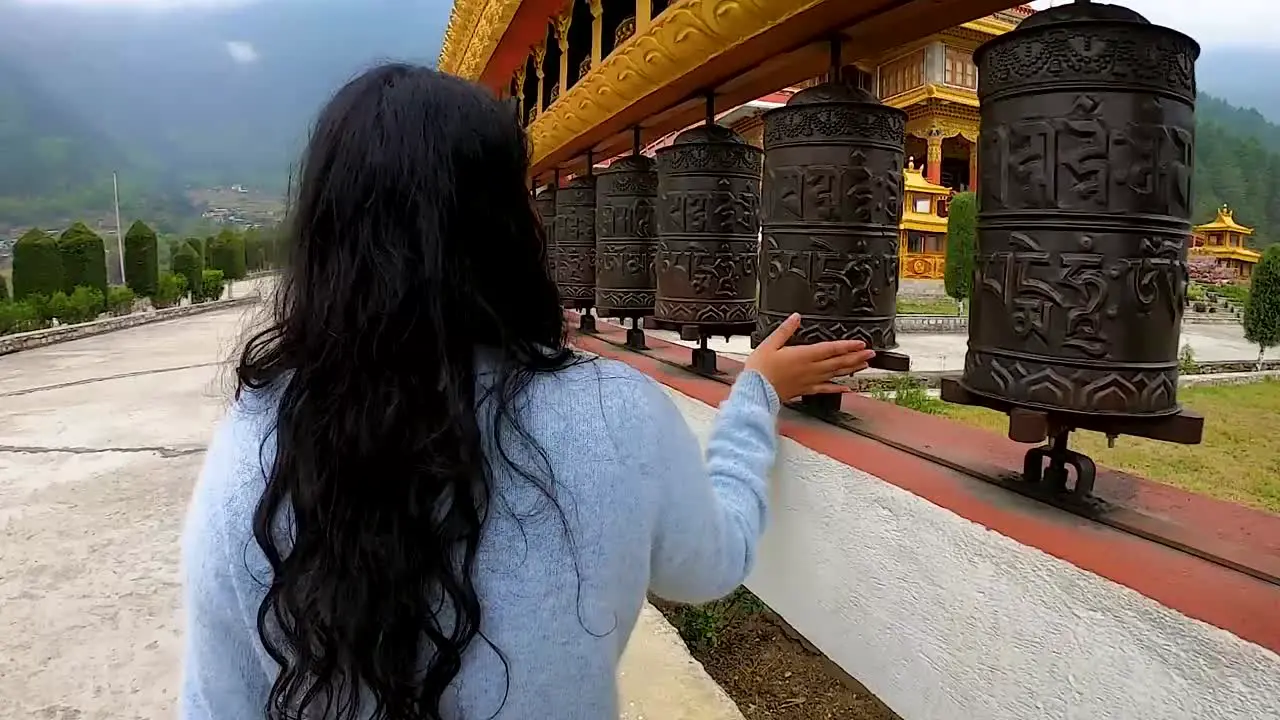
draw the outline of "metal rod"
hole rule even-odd
[[[638,125],[633,128],[633,155],[637,156],[641,155],[641,129]]]
[[[593,173],[593,150],[588,149],[586,153],[586,162],[587,166],[586,173],[587,176],[591,176]]]
[[[840,81],[841,57],[841,40],[839,35],[831,39],[829,47],[830,55],[830,73],[829,82],[835,83]]]
[[[705,94],[706,112],[706,125],[711,126],[715,124],[715,96],[714,91],[709,91]]]

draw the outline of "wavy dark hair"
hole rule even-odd
[[[376,67],[341,88],[320,114],[304,154],[285,236],[288,255],[271,323],[248,341],[239,362],[237,395],[267,389],[279,392],[275,456],[253,522],[254,534],[273,572],[258,614],[258,632],[268,653],[282,666],[264,711],[269,719],[319,716],[350,720],[371,711],[377,720],[440,719],[442,695],[461,669],[464,652],[480,633],[481,609],[472,576],[493,487],[481,424],[489,422],[503,461],[511,462],[504,438],[533,443],[513,409],[534,376],[574,363],[555,285],[545,269],[545,239],[527,188],[528,146],[514,109],[478,86],[427,68],[395,64]],[[535,442],[537,467],[519,469],[550,495],[551,463]],[[478,355],[492,376],[478,383]]]

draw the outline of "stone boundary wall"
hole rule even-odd
[[[191,305],[184,305],[147,312],[138,312],[123,316],[111,317],[89,322],[9,335],[0,336],[0,356],[130,328],[142,325],[258,303],[261,297],[255,294],[244,297]]]
[[[968,317],[952,316],[910,315],[897,315],[895,324],[897,332],[904,333],[968,333]]]

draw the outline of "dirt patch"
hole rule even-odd
[[[652,604],[663,613],[679,632],[695,658],[702,663],[711,676],[736,703],[747,720],[901,720],[891,710],[840,670],[834,663],[796,638],[790,629],[760,601],[741,587],[730,598],[700,606],[678,605],[651,598]]]

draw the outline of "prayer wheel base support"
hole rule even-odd
[[[1151,417],[1074,413],[1024,407],[999,398],[973,392],[953,378],[943,378],[941,385],[941,397],[944,401],[964,405],[984,407],[1009,414],[1009,439],[1024,443],[1044,443],[1028,451],[1024,459],[1023,480],[1059,494],[1070,494],[1082,499],[1090,498],[1096,476],[1096,466],[1090,458],[1066,446],[1072,430],[1089,430],[1107,435],[1110,441],[1122,435],[1180,444],[1198,444],[1202,441],[1204,417],[1193,411],[1179,407],[1174,413]],[[1068,489],[1069,477],[1076,479]]]
[[[595,316],[591,314],[590,309],[585,309],[580,316],[579,329],[581,332],[594,333],[597,331],[596,320]]]
[[[643,329],[636,327],[627,328],[625,345],[629,348],[635,350],[644,350],[648,349],[646,342],[646,337]]]
[[[715,351],[705,347],[692,349],[692,368],[695,372],[706,375],[714,375],[718,374],[717,355]]]
[[[842,397],[840,393],[825,393],[821,394],[807,395],[800,397],[799,408],[811,414],[823,417],[832,416],[840,412]]]
[[[900,372],[908,372],[910,369],[910,357],[902,353],[890,351],[881,351],[877,350],[874,358],[868,363],[868,367],[884,370]]]

